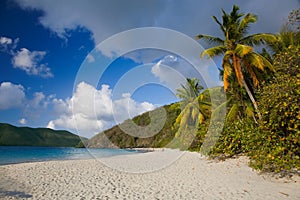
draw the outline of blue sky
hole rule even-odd
[[[197,77],[201,79],[203,84],[209,86],[219,85],[218,75],[216,67],[220,66],[220,60],[210,61],[199,61],[197,44],[194,51],[186,54],[180,50],[189,51],[185,45],[197,41],[192,41],[195,35],[202,33],[220,36],[220,32],[210,16],[214,15],[221,17],[220,8],[230,11],[233,4],[238,4],[243,12],[250,12],[258,15],[258,22],[251,27],[250,32],[278,32],[291,10],[299,8],[300,4],[298,0],[280,1],[282,0],[224,1],[215,0],[207,1],[192,1],[158,0],[148,1],[128,0],[71,1],[5,0],[0,2],[0,122],[8,123],[19,126],[46,127],[57,129],[66,129],[84,136],[90,137],[94,134],[112,126],[119,121],[162,105],[177,101],[175,90],[186,77]],[[158,28],[151,34],[140,34],[140,32],[120,32],[143,27]],[[148,44],[143,43],[146,37],[151,39]]]

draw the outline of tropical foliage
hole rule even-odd
[[[187,78],[186,80],[186,84],[184,85],[181,84],[181,88],[177,89],[177,95],[181,100],[181,111],[175,121],[174,125],[178,132],[175,134],[175,138],[179,138],[178,142],[174,145],[182,148],[187,148],[193,140],[196,133],[198,125],[203,123],[206,118],[210,115],[210,102],[206,101],[208,99],[204,97],[204,93],[200,93],[203,88],[200,84],[198,79],[194,78],[193,79]]]
[[[181,112],[176,119],[175,124],[175,125],[179,125],[180,128],[186,128],[189,126],[195,126],[195,125],[203,123],[204,119],[208,117],[210,108],[210,103],[204,101],[204,95],[199,93],[201,89],[202,91],[203,87],[199,84],[199,80],[195,78],[192,79],[188,78],[187,79],[186,85],[181,85],[181,88],[177,89],[177,95],[181,100],[181,107],[182,111]],[[177,135],[177,137],[179,133],[178,131]]]
[[[257,157],[253,163],[253,165],[265,170],[278,171],[296,169],[300,169],[300,98],[300,48],[295,46],[290,45],[286,50],[278,54],[274,58],[274,65],[276,66],[277,72],[272,82],[264,85],[259,92],[260,95],[259,106],[262,112],[262,120],[260,126],[260,132],[258,133],[265,142],[259,147],[255,153]]]
[[[293,10],[290,14],[287,21],[282,28],[280,32],[276,35],[277,39],[275,42],[268,43],[274,53],[277,54],[287,50],[290,46],[300,46],[300,9],[296,9],[298,10]]]
[[[81,138],[77,135],[71,133],[67,131],[62,131],[54,130],[46,128],[36,128],[22,127],[18,127],[8,124],[0,123],[0,146],[42,146],[65,147],[75,147],[81,140],[85,140],[87,138]]]
[[[253,46],[268,42],[270,43],[275,41],[276,37],[272,34],[259,33],[251,35],[246,35],[250,24],[257,21],[257,16],[250,13],[246,14],[239,12],[239,6],[234,5],[232,10],[229,14],[222,10],[222,22],[219,21],[216,16],[213,16],[214,21],[218,24],[223,34],[223,38],[216,37],[208,35],[200,34],[196,37],[199,39],[203,39],[216,46],[214,46],[202,52],[201,57],[205,56],[214,57],[223,55],[223,64],[222,62],[223,72],[224,89],[226,92],[229,88],[231,82],[237,82],[239,86],[244,87],[258,115],[260,116],[256,101],[249,85],[256,87],[259,85],[258,73],[264,71],[265,68],[273,69],[272,64],[264,57],[254,51]],[[252,78],[251,82],[247,77]]]
[[[226,122],[222,133],[210,156],[230,157],[241,153],[246,154],[250,157],[252,167],[266,171],[280,172],[283,175],[288,175],[292,172],[299,173],[300,167],[300,133],[299,129],[300,123],[300,110],[299,106],[300,84],[299,80],[300,76],[300,60],[299,31],[299,11],[293,11],[288,22],[284,27],[285,32],[281,31],[276,37],[276,40],[269,44],[274,53],[273,57],[265,51],[263,55],[268,55],[268,59],[273,63],[276,73],[266,75],[264,81],[263,80],[261,86],[255,93],[258,100],[258,106],[262,114],[262,118],[258,121],[259,127],[245,115],[239,115],[239,118],[231,118],[238,112],[243,111],[242,102],[232,101],[238,99],[243,99],[242,90],[233,92],[227,91],[229,109]],[[234,79],[229,79],[231,84],[237,84]]]
[[[200,34],[197,39],[204,39],[214,46],[202,52],[201,56],[206,55],[212,57],[223,55],[221,74],[224,82],[224,89],[212,88],[204,90],[196,78],[187,79],[186,84],[177,90],[180,102],[164,107],[167,113],[167,119],[164,127],[157,135],[147,138],[135,138],[124,133],[117,126],[96,136],[89,141],[89,145],[93,147],[101,147],[101,135],[108,137],[117,147],[170,147],[181,148],[180,143],[192,150],[209,153],[212,157],[226,158],[241,154],[246,155],[250,158],[250,166],[265,171],[279,172],[284,175],[292,173],[300,173],[300,99],[300,44],[299,40],[300,30],[300,9],[292,11],[289,20],[280,33],[276,35],[260,33],[247,36],[249,25],[257,21],[257,17],[250,13],[246,14],[240,13],[238,6],[234,6],[230,14],[222,10],[222,22],[214,16],[213,18],[220,28],[223,34],[223,38]],[[133,118],[133,122],[141,126],[146,126],[150,123],[149,112]],[[263,52],[259,54],[254,51],[253,45],[264,44]],[[257,120],[254,116],[256,110],[257,114],[261,113],[261,117]],[[222,113],[226,113],[226,119],[222,121]],[[213,133],[213,132],[221,132],[221,136]],[[224,103],[224,90],[226,94],[226,100]],[[207,148],[202,151],[207,141]],[[272,53],[266,51],[272,49]]]

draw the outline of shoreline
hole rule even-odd
[[[158,151],[148,148],[131,148],[125,149],[105,148],[86,148],[66,147],[35,147],[34,148],[49,149],[56,148],[61,149],[59,148],[65,149],[84,150],[78,154],[78,153],[74,152],[74,153],[71,152],[70,156],[60,157],[60,156],[40,157],[42,158],[35,157],[31,155],[26,159],[20,159],[10,160],[10,158],[8,162],[0,162],[0,166],[19,164],[26,163],[44,162],[53,161],[75,160],[79,160],[94,159],[98,156],[101,157],[111,157],[121,155],[123,151],[128,151],[128,154],[135,153],[145,153],[149,152]],[[114,151],[115,150],[120,151],[120,155],[116,152],[113,153],[109,155],[104,153],[103,155],[97,155],[92,152],[94,150],[110,150]],[[8,147],[17,148],[27,148],[27,147],[31,148],[31,146],[10,146]],[[1,159],[5,160],[7,158],[5,156],[4,158],[0,156],[0,160]],[[12,154],[11,157],[14,157],[14,154]]]
[[[282,199],[300,199],[300,177],[294,177],[291,179],[277,179],[273,177],[262,175],[248,166],[249,159],[244,156],[238,158],[221,161],[210,160],[196,152],[181,152],[177,150],[167,149],[145,153],[117,156],[101,159],[50,161],[45,162],[23,163],[11,165],[0,166],[0,199],[15,199],[19,198],[28,199],[120,199],[261,199],[265,200]],[[131,170],[141,170],[134,173],[128,172]],[[166,164],[168,157],[170,162]]]

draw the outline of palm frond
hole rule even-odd
[[[241,39],[240,39],[239,43],[251,46],[258,45],[266,43],[270,43],[278,41],[277,40],[276,36],[274,34],[264,33],[258,33],[256,34],[250,35],[245,37]]]
[[[220,39],[222,38],[215,37],[208,35],[200,34],[196,36],[196,39],[203,39],[209,43],[210,44],[217,44],[219,45],[224,44],[224,40]]]
[[[212,17],[216,23],[217,23],[224,34],[226,33],[226,31],[222,23],[218,20],[216,16],[212,16]]]
[[[216,120],[223,116],[225,114],[226,110],[226,108],[228,104],[231,100],[231,98],[228,99],[228,100],[222,103],[215,108],[212,112],[211,116],[211,120]]]
[[[247,45],[237,44],[235,51],[240,58],[244,58],[243,57],[251,52],[253,52],[253,48],[252,47]]]
[[[263,61],[265,66],[273,72],[275,72],[275,69],[273,65],[268,59],[263,56],[259,54],[257,54],[260,58],[261,56],[261,58]]]
[[[252,67],[248,65],[246,68],[246,69],[250,75],[252,79],[254,85],[256,88],[259,84],[259,82],[255,73]]]
[[[223,74],[224,90],[227,91],[229,84],[229,76],[230,76],[232,72],[232,71],[231,67],[232,68],[231,64],[228,60],[224,59],[223,58],[223,62],[222,65],[224,70]]]
[[[198,109],[192,109],[191,113],[191,117],[194,122],[198,117],[199,113],[200,114]]]
[[[198,116],[197,123],[202,124],[205,119],[204,115],[203,114],[199,114]]]
[[[230,121],[234,121],[234,120],[237,115],[239,108],[238,110],[238,106],[236,103],[232,105],[228,113],[227,112],[226,120]]]
[[[212,47],[203,51],[204,52],[201,52],[200,56],[202,59],[205,55],[211,58],[222,54],[226,52],[226,47],[222,45],[220,46],[218,46]]]
[[[222,24],[226,32],[228,29],[228,24],[229,26],[231,19],[230,21],[230,16],[222,9],[221,8],[222,14],[222,20],[223,20]]]
[[[247,59],[250,65],[255,67],[263,71],[264,71],[265,66],[266,67],[273,71],[274,71],[274,68],[272,64],[264,57],[259,54],[258,54],[254,52],[253,52],[249,54],[245,57],[246,61]]]
[[[250,23],[255,23],[257,20],[257,16],[250,13],[248,13],[241,21],[238,28],[238,32],[242,34],[242,35],[247,33],[249,26]]]
[[[233,24],[238,24],[240,23],[240,19],[243,15],[244,17],[244,13],[239,13],[239,9],[240,10],[238,6],[236,5],[234,5],[230,14],[230,23]]]

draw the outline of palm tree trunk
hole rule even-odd
[[[246,91],[253,105],[255,110],[258,115],[259,120],[261,119],[261,115],[258,108],[257,103],[249,88],[244,79],[244,78],[241,67],[240,62],[240,61],[239,57],[234,54],[233,55],[232,60],[233,58],[233,63],[237,79],[239,84],[246,89]]]
[[[243,77],[242,81],[244,89],[245,88],[248,95],[253,105],[260,121],[261,117],[261,114],[258,108],[256,100],[255,101],[254,97],[251,92],[249,88],[244,79]]]

